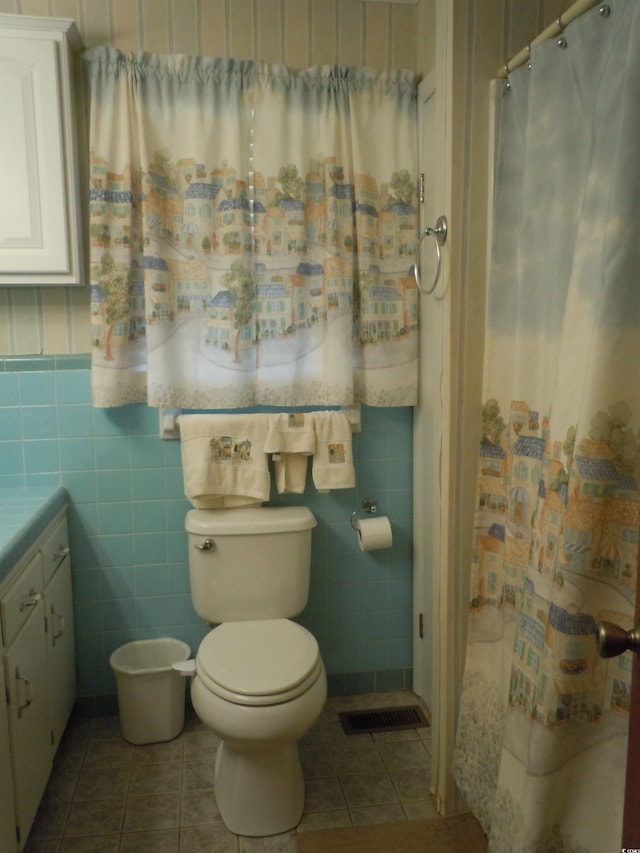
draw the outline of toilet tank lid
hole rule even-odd
[[[308,530],[316,526],[317,522],[312,512],[305,506],[296,506],[292,507],[252,507],[229,509],[194,509],[187,513],[185,524],[187,532],[203,535],[246,535],[266,533],[294,532]]]

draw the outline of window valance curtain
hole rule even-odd
[[[416,399],[418,296],[412,274],[417,228],[416,195],[416,88],[412,72],[330,66],[294,73],[284,66],[180,56],[125,55],[112,48],[95,48],[85,55],[91,98],[90,147],[90,221],[94,405],[107,407],[146,401],[150,406],[185,408],[237,408],[258,405],[345,405],[358,402],[379,406],[414,405]]]

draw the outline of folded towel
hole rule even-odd
[[[215,508],[244,506],[269,501],[270,483],[267,455],[263,449],[268,430],[268,417],[262,414],[243,414],[239,415],[181,415],[178,419],[180,434],[185,495],[195,508]]]
[[[268,415],[268,432],[264,447],[266,453],[304,453],[308,455],[313,454],[315,447],[315,436],[313,416],[309,413],[294,412],[296,413],[278,413]]]
[[[351,488],[355,486],[355,472],[353,463],[351,422],[348,415],[341,411],[313,412],[313,419],[316,441],[312,469],[312,478],[317,489],[323,491],[338,488]]]
[[[308,455],[302,454],[281,454],[278,456],[272,456],[273,462],[276,487],[278,494],[290,493],[303,494],[305,490],[306,484]]]
[[[265,452],[272,453],[277,493],[304,493],[306,483],[307,457],[314,452],[316,439],[312,415],[297,412],[272,414],[268,416],[269,426],[267,438],[265,442]]]

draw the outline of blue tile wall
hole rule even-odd
[[[159,439],[158,411],[139,404],[116,409],[94,409],[91,405],[89,356],[40,357],[0,358],[0,488],[63,484],[72,498],[69,513],[80,695],[90,712],[114,700],[115,682],[108,661],[112,650],[131,640],[173,635],[189,643],[194,650],[208,629],[193,611],[190,598],[184,517],[190,506],[184,497],[179,442]],[[388,690],[412,686],[412,409],[362,408],[362,432],[353,435],[357,488],[320,494],[309,480],[304,496],[272,496],[272,504],[308,504],[319,522],[313,534],[311,595],[300,621],[316,635],[328,673],[331,694]],[[380,511],[393,519],[393,548],[384,551],[362,553],[349,519],[365,497],[375,497]]]

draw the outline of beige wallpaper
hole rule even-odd
[[[419,0],[415,3],[364,2],[360,0],[0,0],[0,13],[72,18],[77,26],[86,47],[108,44],[126,51],[172,52],[237,58],[256,58],[300,69],[313,65],[337,63],[381,68],[388,66],[413,68],[420,74],[429,66],[427,56],[432,50],[429,21],[434,0]],[[89,301],[87,288],[48,288],[14,287],[0,289],[0,355],[88,353],[89,349]]]

